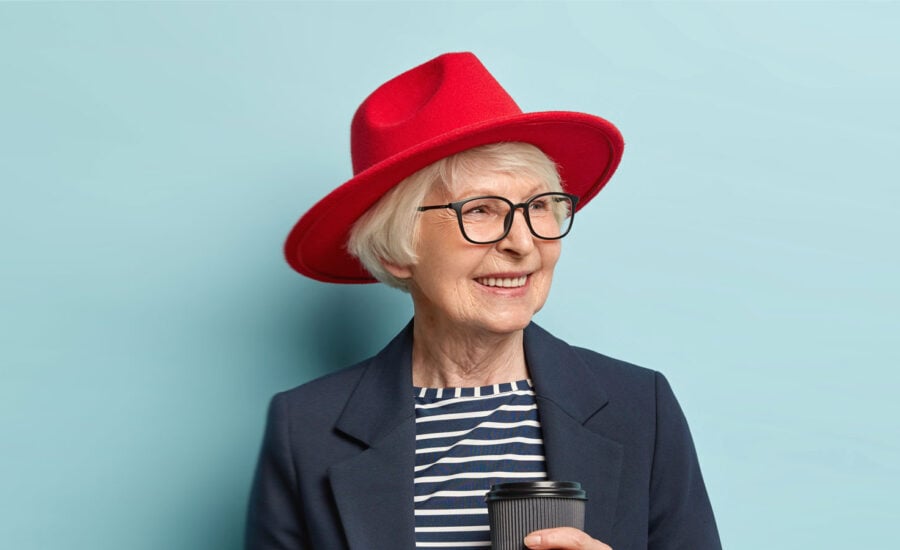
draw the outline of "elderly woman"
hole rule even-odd
[[[568,112],[523,113],[472,53],[442,55],[385,83],[364,101],[351,124],[354,176],[303,215],[288,237],[285,254],[292,268],[314,279],[336,283],[382,282],[410,293],[415,318],[379,355],[273,398],[250,504],[247,549],[342,549],[483,548],[491,546],[484,492],[497,482],[540,480],[580,481],[588,495],[584,530],[557,527],[528,534],[522,546],[533,549],[713,549],[721,546],[687,424],[663,375],[563,343],[531,322],[547,299],[563,239],[571,229],[575,211],[590,201],[610,178],[621,157],[623,141],[613,125],[597,116]]]

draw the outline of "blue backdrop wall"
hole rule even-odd
[[[667,373],[691,422],[723,538],[728,548],[886,548],[895,537],[900,471],[898,350],[900,194],[898,190],[900,7],[897,3],[505,3],[276,3],[2,4],[0,15],[0,547],[20,549],[239,549],[245,503],[269,396],[375,352],[411,315],[407,296],[378,286],[341,287],[308,281],[288,270],[279,250],[289,227],[315,200],[349,177],[348,123],[358,103],[383,80],[445,51],[473,50],[526,110],[578,110],[602,115],[619,125],[627,141],[625,160],[609,187],[579,216],[574,235],[567,239],[550,301],[536,320],[566,340]]]

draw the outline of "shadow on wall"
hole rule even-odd
[[[408,294],[381,284],[357,285],[339,285],[316,282],[296,276],[272,285],[263,297],[267,304],[260,313],[259,324],[255,332],[259,339],[259,351],[267,355],[264,374],[267,393],[284,390],[347,367],[378,352],[408,323],[412,316],[412,305]]]
[[[320,376],[364,359],[378,352],[405,326],[412,316],[411,300],[406,294],[381,284],[371,285],[322,285],[322,289],[313,293],[312,301],[302,322],[310,328],[305,344],[313,354],[313,363],[316,367],[315,376]]]

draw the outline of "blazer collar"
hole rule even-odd
[[[411,398],[412,386],[412,359],[413,321],[409,324],[379,353],[370,360],[337,423],[337,428],[360,442],[370,445],[389,434],[405,420],[414,415]],[[609,401],[603,388],[586,382],[595,376],[568,344],[556,338],[533,322],[524,330],[524,348],[530,375],[541,397],[554,403],[575,420],[583,424]]]
[[[357,384],[336,424],[337,429],[363,444],[365,448],[357,455],[328,469],[330,482],[350,549],[380,548],[413,549],[414,545],[413,491],[415,440],[415,417],[412,394],[412,322],[366,365]],[[535,387],[544,437],[548,474],[551,479],[580,481],[589,494],[586,529],[595,536],[607,536],[614,520],[623,452],[622,446],[585,426],[610,400],[593,371],[571,347],[532,323],[525,329],[524,343],[529,372]]]
[[[411,321],[382,351],[370,359],[336,424],[337,429],[370,447],[392,432],[400,425],[414,416],[412,393],[412,356],[413,322]]]
[[[530,374],[534,383],[543,436],[547,471],[549,479],[560,481],[578,481],[587,492],[588,499],[585,517],[585,530],[599,540],[610,540],[615,520],[624,450],[621,444],[603,435],[604,425],[600,412],[610,401],[603,383],[573,348],[534,324],[525,329],[524,346]]]
[[[328,471],[329,480],[349,548],[353,550],[376,548],[393,548],[399,550],[413,550],[415,546],[413,505],[414,493],[415,419],[411,371],[412,327],[412,322],[364,367],[360,378],[336,424],[335,428],[363,444],[364,448],[359,454],[333,465]]]
[[[524,346],[529,372],[537,392],[543,398],[552,402],[582,425],[608,402],[608,395],[600,384],[591,383],[596,376],[568,344],[556,338],[533,322],[524,330]]]

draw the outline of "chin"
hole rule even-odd
[[[484,329],[492,333],[499,334],[510,334],[524,330],[532,320],[533,314],[528,315],[505,316],[493,319],[482,325]]]

